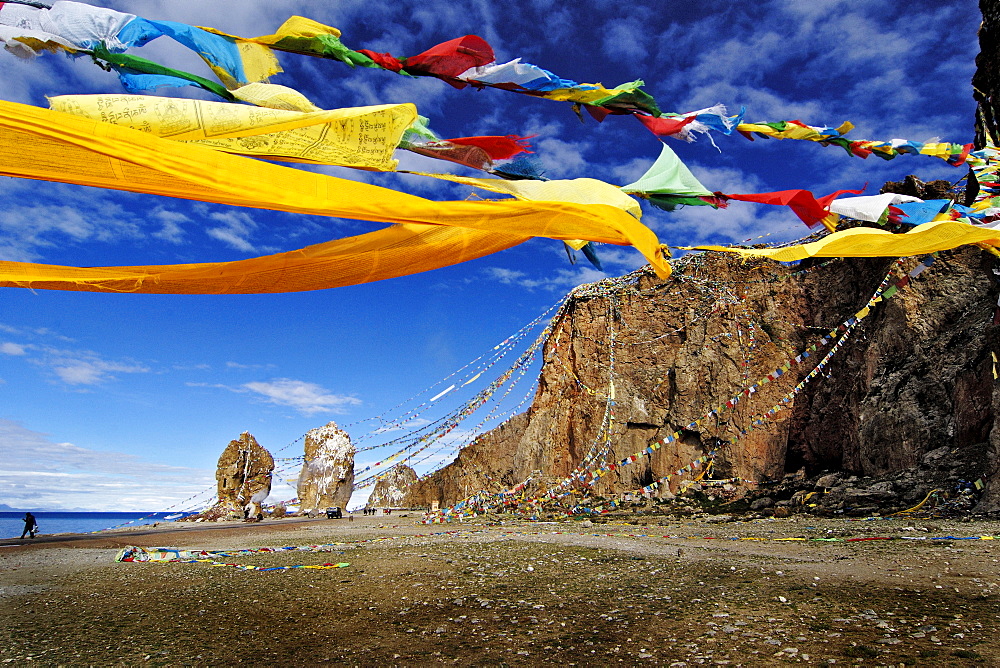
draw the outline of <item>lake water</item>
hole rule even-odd
[[[137,512],[80,512],[58,511],[40,511],[33,512],[41,534],[70,533],[89,533],[124,525],[135,526],[166,522],[165,517],[177,514],[172,512],[145,513]],[[23,518],[25,512],[9,511],[0,511],[0,538],[19,538],[24,527]]]

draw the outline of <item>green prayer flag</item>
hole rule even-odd
[[[674,152],[664,143],[660,155],[651,168],[635,182],[620,189],[627,193],[636,193],[691,196],[711,196],[713,193],[700,183]]]

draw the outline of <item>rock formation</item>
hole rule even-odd
[[[349,435],[334,422],[329,422],[328,425],[310,430],[305,436],[305,460],[298,480],[297,492],[302,512],[321,511],[328,507],[346,507],[352,494],[354,481],[354,451]]]
[[[417,478],[416,472],[409,466],[399,464],[388,471],[385,476],[376,483],[367,503],[367,507],[378,508],[397,508],[401,506],[411,484],[415,482]]]
[[[224,509],[235,515],[242,516],[248,503],[254,503],[257,510],[270,493],[274,460],[270,453],[260,445],[249,432],[243,432],[238,439],[232,440],[225,449],[219,459],[216,473],[219,501],[216,508]]]
[[[546,345],[537,394],[529,410],[463,449],[454,463],[412,487],[406,504],[429,506],[434,499],[448,505],[476,490],[500,491],[529,477],[561,480],[602,440],[601,425],[611,406],[609,462],[615,462],[678,430],[681,439],[603,477],[593,490],[602,496],[637,489],[717,448],[717,477],[736,476],[759,482],[783,478],[790,471],[812,476],[828,470],[858,476],[875,476],[920,466],[927,454],[944,447],[988,450],[986,484],[979,509],[1000,510],[1000,429],[994,428],[1000,409],[1000,392],[995,392],[991,352],[996,349],[997,328],[992,324],[998,290],[994,280],[995,257],[975,247],[942,253],[939,260],[894,297],[879,303],[823,371],[771,417],[764,414],[807,374],[826,351],[824,347],[727,411],[711,416],[689,430],[691,423],[792,359],[862,308],[890,269],[901,277],[917,260],[859,259],[805,262],[795,268],[719,254],[692,256],[665,282],[647,272],[631,285],[610,281],[579,289]]]

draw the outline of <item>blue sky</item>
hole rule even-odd
[[[214,487],[214,465],[223,447],[245,429],[278,456],[301,455],[300,435],[331,420],[345,426],[385,412],[484,353],[554,303],[573,286],[605,276],[586,264],[569,265],[560,242],[538,239],[494,256],[416,276],[326,291],[279,295],[189,296],[100,294],[3,289],[0,299],[0,502],[15,507],[155,510]],[[774,0],[756,3],[592,0],[566,4],[544,0],[497,3],[464,0],[401,2],[276,0],[233,3],[139,0],[104,5],[150,18],[175,20],[247,36],[269,33],[294,13],[340,28],[346,45],[407,56],[466,33],[489,40],[501,62],[518,57],[568,78],[611,86],[641,78],[664,111],[686,112],[724,102],[732,111],[746,105],[748,121],[800,120],[817,126],[854,122],[850,138],[971,141],[975,109],[970,90],[980,17],[975,1],[890,3],[857,1]],[[65,185],[0,179],[0,259],[89,266],[222,261],[281,251],[376,229],[376,224],[227,207]],[[551,178],[591,177],[622,185],[639,176],[659,154],[659,141],[629,116],[581,123],[568,105],[495,90],[456,90],[437,80],[348,67],[340,63],[278,53],[285,71],[271,80],[300,90],[323,108],[412,101],[441,137],[499,134],[535,135],[535,151]],[[709,189],[745,193],[805,187],[819,194],[869,184],[869,195],[884,181],[912,174],[955,181],[965,173],[926,156],[860,160],[833,146],[718,136],[670,144]],[[720,212],[701,207],[670,213],[644,207],[644,220],[665,243],[737,242],[771,232],[771,239],[794,239],[807,231],[790,211],[738,202]],[[87,62],[48,54],[28,62],[1,51],[2,99],[43,106],[48,95],[123,91],[116,77]],[[392,187],[433,199],[464,199],[471,189],[422,177],[321,168],[323,172]],[[134,52],[171,66],[211,76],[198,58],[162,39]],[[607,275],[619,275],[644,264],[632,248],[600,247]],[[400,152],[401,168],[464,173],[460,167]],[[160,95],[200,96],[196,89],[160,89]],[[357,440],[371,422],[347,428]],[[379,452],[358,455],[359,469]],[[277,488],[272,500],[291,495]]]

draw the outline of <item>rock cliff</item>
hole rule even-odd
[[[232,440],[225,449],[219,459],[216,473],[219,501],[216,507],[242,516],[247,503],[254,503],[257,510],[270,493],[274,461],[270,453],[260,445],[249,432],[243,432],[238,439]]]
[[[994,429],[1000,405],[992,371],[997,329],[992,324],[998,289],[993,281],[996,258],[976,247],[941,253],[940,259],[891,299],[880,301],[820,373],[771,417],[766,412],[807,375],[829,347],[823,347],[730,409],[692,423],[806,350],[864,306],[888,272],[903,276],[918,260],[852,259],[807,262],[792,268],[765,261],[744,261],[724,254],[692,255],[678,262],[674,275],[664,282],[645,272],[631,281],[611,280],[577,289],[546,346],[537,394],[529,410],[463,449],[454,463],[411,488],[407,504],[429,506],[433,500],[448,505],[476,490],[500,491],[529,477],[561,480],[594,451],[609,446],[607,461],[618,461],[677,431],[681,438],[602,478],[593,491],[602,496],[637,489],[716,449],[716,476],[768,481],[802,470],[802,476],[831,471],[870,477],[919,466],[931,450],[977,448],[988,455],[975,459],[988,484],[979,504],[981,510],[1000,510],[1000,482],[997,478],[1000,429]]]
[[[335,506],[345,509],[351,496],[354,482],[354,460],[355,450],[351,443],[349,435],[333,421],[324,426],[310,430],[305,436],[304,443],[305,460],[298,479],[297,492],[302,511],[307,512]]]
[[[409,488],[417,479],[416,472],[410,467],[400,464],[389,470],[386,475],[377,482],[367,502],[367,507],[378,508],[397,508],[402,506],[405,497]]]

